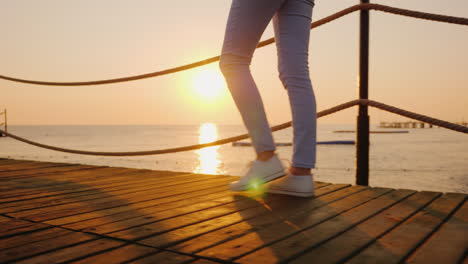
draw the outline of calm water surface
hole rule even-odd
[[[466,135],[439,128],[430,129],[409,129],[410,133],[404,134],[371,134],[370,182],[371,186],[468,193],[468,139]],[[168,125],[142,126],[11,126],[9,131],[23,137],[51,145],[83,150],[106,151],[135,151],[161,149],[208,142],[225,137],[233,136],[246,132],[242,126],[220,125],[207,123],[199,125],[172,126]],[[230,144],[206,148],[195,151],[170,154],[135,157],[107,157],[78,155],[45,150],[6,138],[0,138],[0,157],[45,161],[51,161],[98,165],[192,172],[210,174],[242,175],[248,162],[254,158],[254,153],[251,147],[235,147]],[[338,183],[354,183],[355,148],[351,145],[318,145],[317,168],[314,172],[316,180]],[[318,125],[318,141],[339,140],[354,140],[355,134],[332,133],[336,130],[353,130],[355,125]],[[273,134],[277,142],[291,142],[292,130],[288,129]],[[281,159],[290,159],[292,147],[277,147]]]

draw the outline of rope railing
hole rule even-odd
[[[441,22],[450,23],[461,25],[468,25],[468,18],[450,16],[416,11],[392,7],[384,5],[368,3],[363,3],[352,6],[322,19],[316,21],[312,23],[310,28],[313,29],[359,10],[374,10],[405,16],[422,19]],[[160,71],[144,74],[126,77],[102,80],[91,81],[69,82],[40,81],[24,79],[0,75],[0,79],[17,82],[37,85],[58,86],[78,86],[99,85],[116,83],[132,81],[150,78],[174,73],[198,67],[219,61],[220,56],[216,56],[210,58],[184,65]],[[275,42],[275,38],[270,38],[261,42],[257,46],[257,48],[263,47],[271,44]]]
[[[165,149],[144,151],[124,152],[107,152],[89,151],[70,149],[47,145],[23,138],[2,130],[0,128],[0,133],[2,133],[9,137],[28,144],[47,149],[63,152],[76,154],[100,156],[134,156],[153,155],[173,153],[200,149],[207,147],[221,145],[242,140],[249,138],[249,134],[244,134],[237,136],[222,139],[207,143]],[[404,116],[448,129],[464,133],[468,133],[468,127],[466,127],[445,121],[426,116],[381,103],[374,100],[356,99],[319,112],[317,114],[317,118],[329,115],[339,111],[341,111],[356,105],[366,105],[378,108],[390,112]],[[292,122],[290,121],[271,127],[272,132],[278,131],[292,126]]]

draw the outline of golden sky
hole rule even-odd
[[[20,78],[50,81],[83,81],[121,77],[157,71],[217,55],[220,51],[230,4],[229,0],[174,1],[144,0],[139,1],[95,0],[66,1],[60,0],[16,0],[2,2],[0,13],[0,30],[2,37],[0,44],[0,74]],[[78,87],[52,87],[22,84],[0,80],[0,108],[8,108],[10,125],[21,124],[198,124],[207,122],[239,124],[241,120],[217,67],[217,62],[200,68],[157,78],[109,85]],[[371,11],[370,98],[379,101],[438,118],[456,122],[468,119],[468,27],[420,20]],[[319,110],[357,98],[358,50],[358,14],[355,13],[312,31],[310,49],[310,69]],[[261,92],[270,122],[274,124],[290,120],[289,105],[286,94],[278,78],[275,46],[271,45],[256,51],[252,65],[252,72]],[[435,1],[431,0],[385,1],[377,3],[416,10],[456,16],[468,16],[468,0]],[[359,2],[343,0],[316,0],[313,19],[317,20]],[[322,120],[328,123],[354,123],[357,110],[353,109]],[[371,122],[403,120],[401,117],[384,113],[379,110],[371,110]],[[270,24],[262,38],[270,38],[274,33]]]

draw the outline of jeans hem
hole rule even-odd
[[[301,168],[308,168],[313,169],[315,168],[315,164],[298,163],[297,163],[292,163],[291,165],[292,167]]]

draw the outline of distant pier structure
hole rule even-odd
[[[432,124],[428,124],[423,122],[415,121],[406,121],[402,122],[380,122],[379,128],[427,128],[432,128],[433,126]]]
[[[432,128],[433,126],[434,125],[418,121],[404,121],[400,122],[380,122],[379,128]],[[468,126],[468,122],[460,122],[456,123],[456,124],[464,126]]]

